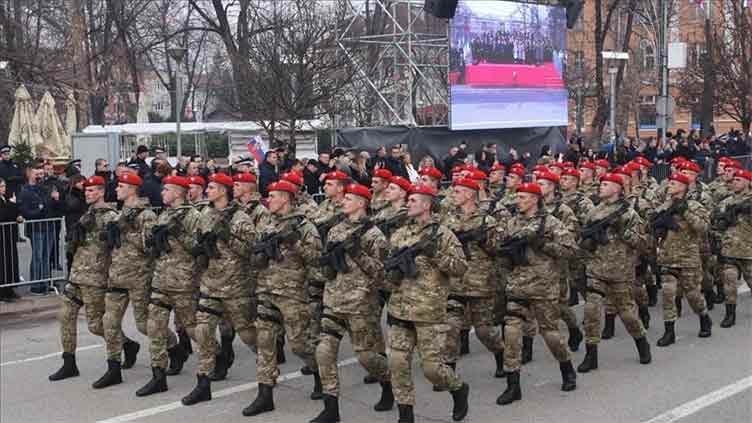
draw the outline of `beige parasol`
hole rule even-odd
[[[39,131],[42,141],[42,145],[37,148],[41,154],[46,151],[50,156],[61,158],[70,156],[70,150],[66,140],[66,133],[55,107],[55,100],[48,90],[43,96],[36,113],[36,120],[39,125]]]
[[[15,96],[14,113],[11,123],[8,141],[8,145],[20,145],[24,144],[28,145],[33,149],[42,144],[42,140],[39,134],[35,115],[33,109],[32,99],[28,91],[23,84],[16,91]]]

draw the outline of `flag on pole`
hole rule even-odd
[[[264,161],[265,153],[268,147],[261,137],[260,135],[254,135],[248,139],[247,144],[248,151],[253,155],[255,159],[257,164],[259,165]]]

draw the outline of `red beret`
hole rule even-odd
[[[477,169],[479,170],[475,170],[469,175],[468,176],[472,179],[478,181],[482,181],[487,179],[487,177],[486,173],[481,170]]]
[[[370,190],[366,186],[359,184],[349,184],[345,189],[345,193],[353,194],[354,195],[360,196],[370,201],[372,197]]]
[[[508,174],[510,175],[514,174],[523,179],[525,175],[525,171],[524,167],[520,166],[512,166],[509,171]]]
[[[575,166],[573,162],[569,161],[566,161],[562,163],[562,164],[564,168],[574,168]]]
[[[278,191],[286,192],[294,195],[298,191],[298,187],[291,183],[285,180],[281,180],[270,184],[267,188],[269,192]]]
[[[410,192],[412,188],[412,184],[406,179],[402,177],[398,176],[393,176],[390,180],[390,184],[394,184],[401,188],[402,189],[407,192]]]
[[[676,172],[671,175],[670,174],[669,180],[676,181],[681,183],[685,185],[689,185],[690,181],[689,177],[681,173]]]
[[[639,164],[634,162],[631,162],[624,165],[624,169],[629,172],[630,172],[630,174],[633,172],[640,172],[641,168]]]
[[[296,172],[289,172],[282,174],[282,175],[280,179],[294,184],[300,187],[304,185],[304,182],[302,177]]]
[[[688,170],[696,173],[700,173],[702,170],[699,164],[696,163],[691,161],[684,161],[677,166],[681,170]]]
[[[569,176],[574,177],[578,179],[581,177],[581,173],[575,168],[567,168],[563,171],[561,176]]]
[[[131,185],[138,186],[143,185],[143,180],[136,174],[128,172],[125,172],[118,177],[118,182]]]
[[[234,186],[233,178],[226,174],[222,173],[216,173],[209,176],[209,182],[217,183],[225,186],[231,188]]]
[[[611,182],[623,187],[624,181],[622,177],[615,173],[607,173],[601,176],[600,181],[603,182]]]
[[[492,172],[501,170],[502,171],[506,170],[505,169],[505,166],[502,164],[497,162],[491,167],[490,171]]]
[[[408,195],[416,194],[432,196],[433,197],[437,195],[436,190],[432,187],[428,185],[424,184],[416,184],[412,185]]]
[[[193,177],[189,177],[189,184],[192,185],[198,185],[202,186],[202,187],[206,185],[206,183],[203,177],[199,176],[191,176]]]
[[[744,170],[736,170],[734,174],[734,178],[741,178],[746,179],[751,182],[752,182],[752,172]]]
[[[340,171],[334,171],[326,174],[325,181],[330,180],[334,180],[343,181],[345,182],[350,181],[350,177],[345,173]]]
[[[565,167],[563,163],[557,162],[553,161],[555,162],[550,162],[548,165],[549,168],[554,168],[554,167],[562,169]]]
[[[235,175],[234,175],[233,179],[235,182],[248,183],[256,183],[257,179],[255,175],[251,173],[239,173]]]
[[[85,187],[92,186],[103,186],[107,183],[106,182],[104,178],[100,176],[91,176],[85,180],[84,185]]]
[[[687,161],[687,159],[681,156],[674,157],[676,158],[671,159],[670,164],[674,164],[674,165]]]
[[[547,180],[556,184],[558,183],[560,179],[559,175],[556,174],[550,171],[543,171],[536,174],[538,179],[543,179]]]
[[[643,156],[639,156],[634,159],[634,162],[638,164],[639,165],[647,167],[652,167],[653,165],[653,163],[644,157]]]
[[[613,169],[612,173],[620,175],[623,175],[631,177],[631,174],[627,166],[620,166]]]
[[[437,180],[441,180],[442,179],[442,175],[441,171],[434,167],[425,167],[421,169],[420,169],[419,173],[421,176],[425,175]]]
[[[165,185],[175,185],[180,186],[184,188],[189,188],[190,183],[189,179],[181,176],[167,176],[162,179],[162,183]]]
[[[726,163],[726,167],[729,168],[729,167],[732,168],[741,170],[742,169],[742,165],[740,161],[735,159],[729,159]]]
[[[452,168],[452,173],[459,173],[463,172],[466,168],[465,165],[459,165]]]
[[[478,183],[473,179],[469,178],[460,178],[456,180],[455,180],[452,185],[455,186],[460,186],[472,189],[472,190],[479,191],[480,187]]]
[[[609,164],[608,160],[603,159],[599,159],[594,162],[595,166],[608,169],[610,166],[610,162]]]
[[[731,160],[729,157],[725,156],[718,158],[718,162],[725,165],[726,164]]]
[[[374,172],[373,177],[377,177],[382,178],[388,180],[393,176],[392,172],[386,169],[379,169]]]
[[[551,170],[545,165],[539,164],[537,165],[535,165],[533,169],[533,172],[546,172]]]
[[[580,163],[580,168],[583,169],[590,169],[594,171],[595,171],[596,167],[597,167],[595,163],[588,161],[583,161],[581,162]]]
[[[518,185],[516,189],[517,194],[518,193],[523,192],[535,194],[541,196],[543,195],[542,190],[542,189],[539,184],[533,183],[523,183],[519,185]]]

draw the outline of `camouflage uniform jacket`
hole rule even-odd
[[[191,292],[195,290],[196,265],[191,250],[193,246],[195,233],[198,228],[200,214],[197,209],[190,205],[186,204],[176,207],[169,207],[164,209],[157,219],[157,225],[166,225],[169,229],[168,241],[171,252],[163,252],[161,256],[155,259],[154,270],[154,275],[152,279],[152,288],[173,292]]]
[[[586,265],[586,274],[590,277],[603,281],[622,282],[632,282],[635,277],[635,250],[644,249],[648,241],[643,229],[644,225],[638,213],[623,199],[610,204],[604,201],[593,209],[585,221],[585,225],[601,220],[610,216],[615,216],[607,230],[608,240],[606,244],[599,244],[595,252],[588,255],[585,261]]]
[[[105,226],[110,222],[116,220],[118,216],[113,204],[106,204],[100,207],[90,206],[87,211],[80,219],[78,224],[83,226],[86,232],[86,237],[77,248],[70,272],[70,281],[75,284],[88,286],[105,287],[107,283],[109,266],[111,261],[111,255],[102,237]]]
[[[465,272],[463,277],[450,277],[450,293],[454,295],[473,297],[493,297],[496,292],[496,281],[494,277],[496,269],[494,256],[487,242],[471,240],[463,247],[469,270]],[[457,235],[459,233],[480,229],[481,234],[485,236],[496,226],[496,220],[479,209],[468,217],[460,213],[454,213],[446,217],[442,222]]]
[[[316,202],[311,195],[306,192],[299,192],[295,197],[295,206],[303,215],[308,216],[315,216],[318,211],[319,206]]]
[[[737,213],[737,223],[723,231],[719,231],[716,236],[720,239],[722,256],[741,259],[752,260],[752,214],[748,213]],[[723,200],[716,210],[724,213],[729,206],[742,204],[747,207],[752,207],[752,191],[742,195],[736,194]]]
[[[707,210],[712,210],[714,206],[713,199],[709,190],[706,185],[698,180],[694,187],[690,187],[688,193],[688,198],[692,200],[700,202]]]
[[[433,217],[428,223],[422,224],[412,220],[395,232],[390,239],[390,248],[392,252],[396,251],[404,247],[410,247],[424,239],[436,236],[436,255],[431,258],[421,254],[416,257],[417,276],[413,279],[404,278],[398,288],[394,290],[388,304],[388,314],[402,320],[431,323],[444,323],[446,319],[446,309],[449,293],[449,277],[462,277],[467,268],[467,264],[460,243],[450,229],[442,225]]]
[[[260,202],[261,197],[257,194],[247,203],[243,203],[239,201],[234,202],[239,205],[245,213],[251,220],[255,230],[262,222],[262,221],[269,218],[271,214],[267,208]]]
[[[520,213],[515,214],[507,222],[499,222],[495,231],[491,235],[491,243],[495,248],[508,239],[519,237],[526,238],[530,235],[538,232],[543,224],[542,238],[538,239],[539,245],[528,245],[526,249],[527,264],[520,264],[507,269],[507,278],[506,293],[508,298],[540,300],[556,300],[559,296],[559,284],[560,276],[558,272],[557,260],[572,257],[577,248],[572,233],[555,217],[545,211],[540,211],[534,216],[528,217]],[[502,261],[507,259],[501,256]]]
[[[658,240],[657,251],[658,251],[657,264],[661,266],[680,268],[692,268],[701,266],[700,251],[705,249],[706,236],[709,226],[709,214],[707,210],[701,203],[687,198],[686,203],[687,210],[681,215],[675,215],[674,219],[679,227],[679,231],[668,230],[665,238]],[[671,198],[654,210],[656,214],[668,209],[673,203]]]
[[[557,218],[564,226],[568,230],[574,234],[580,229],[580,222],[577,215],[574,212],[561,198],[557,196],[549,203],[545,203],[546,212]]]
[[[599,191],[599,184],[595,182],[591,182],[589,183],[585,182],[580,184],[578,188],[581,193],[586,197],[589,198],[594,205],[598,203],[599,201],[598,195]]]
[[[257,230],[259,239],[273,235],[290,231],[294,234],[293,238],[280,243],[280,250],[281,260],[270,259],[267,266],[257,260],[258,256],[254,256],[253,264],[260,268],[256,290],[257,295],[266,294],[271,294],[293,299],[303,302],[308,302],[306,287],[307,276],[310,269],[318,267],[322,248],[321,241],[315,226],[296,209],[286,216],[271,215]]]
[[[119,288],[131,288],[149,283],[153,273],[153,259],[148,253],[146,243],[152,232],[152,228],[157,220],[157,216],[148,206],[148,199],[143,198],[133,207],[123,206],[116,221],[120,232],[120,247],[115,247],[111,253],[111,264],[109,270],[108,286]]]
[[[360,237],[351,241],[358,244],[356,255],[351,248],[346,251],[345,260],[350,270],[348,273],[338,273],[334,279],[326,283],[324,294],[324,306],[336,313],[351,314],[359,314],[366,313],[376,308],[377,302],[377,291],[380,287],[384,278],[383,261],[387,248],[387,241],[383,234],[376,226],[372,226]],[[328,243],[347,242],[351,235],[369,221],[365,217],[354,222],[346,219],[338,224],[331,230]]]
[[[563,192],[560,200],[572,210],[578,221],[578,225],[576,227],[576,233],[581,229],[581,225],[585,220],[587,216],[595,206],[588,196],[583,193],[578,191],[568,193]]]
[[[216,257],[206,257],[206,266],[200,276],[200,291],[207,296],[219,298],[232,298],[248,296],[254,291],[254,281],[249,273],[250,255],[250,249],[256,237],[253,221],[238,204],[234,203],[229,206],[220,210],[212,206],[205,208],[200,217],[197,234],[199,239],[207,234],[212,233],[217,236],[216,243]]]
[[[516,192],[513,188],[512,190],[507,190],[507,191],[500,201],[500,204],[497,205],[497,210],[502,206],[507,209],[510,213],[514,214],[517,207]]]
[[[712,199],[714,204],[716,205],[728,197],[732,196],[733,192],[728,188],[728,185],[722,178],[718,177],[707,185],[708,191]]]
[[[209,201],[205,199],[201,199],[201,200],[194,202],[191,203],[192,206],[196,208],[199,212],[201,212],[207,207],[211,204],[210,203]]]
[[[407,210],[404,205],[397,209],[390,205],[389,207],[382,208],[372,219],[373,223],[379,227],[386,238],[389,239],[394,231],[405,224],[407,220]]]
[[[381,210],[387,207],[390,205],[389,201],[384,198],[384,193],[375,193],[374,191],[372,198],[370,202],[370,209],[373,214],[377,213]]]

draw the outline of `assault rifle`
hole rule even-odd
[[[454,232],[456,236],[462,245],[463,251],[465,255],[466,259],[470,259],[471,255],[469,245],[469,243],[473,241],[483,243],[487,240],[487,228],[485,223],[480,226],[474,229],[463,231],[456,231]]]
[[[327,220],[316,225],[316,227],[323,245],[326,245],[328,234],[332,227],[333,227],[343,219],[343,215],[339,214],[335,214],[334,216]]]
[[[498,253],[509,260],[512,268],[519,266],[529,265],[529,261],[527,255],[530,244],[530,241],[539,242],[541,241],[545,233],[545,224],[546,214],[541,215],[538,227],[532,237],[521,235],[517,235],[506,239],[498,248]]]
[[[687,201],[685,200],[674,203],[667,209],[660,212],[653,218],[652,225],[656,238],[665,238],[669,230],[678,231],[680,228],[674,217],[674,216],[683,214],[687,209]]]
[[[404,278],[405,277],[413,278],[417,276],[417,267],[415,261],[416,257],[432,248],[434,248],[438,238],[438,224],[432,224],[433,228],[431,234],[412,245],[401,248],[384,260],[384,269],[385,273],[395,272]]]
[[[253,247],[251,251],[253,255],[259,255],[262,261],[261,267],[266,268],[269,264],[269,260],[281,261],[282,257],[280,250],[280,245],[287,243],[293,243],[300,239],[299,227],[301,226],[301,223],[288,225],[286,229],[280,232],[269,233],[263,236]]]
[[[111,251],[116,248],[121,248],[121,231],[118,222],[113,221],[106,224],[104,232],[100,235],[100,239],[105,242],[106,248]]]
[[[608,243],[608,229],[621,215],[627,211],[629,207],[628,203],[624,201],[619,208],[612,213],[602,219],[597,220],[589,223],[581,230],[581,243],[584,249],[593,252],[596,250],[598,245],[604,245]]]
[[[360,256],[360,238],[369,230],[374,226],[372,222],[367,221],[354,231],[344,240],[335,242],[327,242],[325,251],[320,260],[320,265],[324,267],[328,266],[338,273],[349,273],[351,270],[347,263],[345,255],[348,251],[352,257]]]
[[[724,231],[731,227],[736,226],[740,215],[749,215],[752,211],[752,201],[748,200],[741,203],[727,205],[723,212],[718,211],[714,211],[711,217],[711,226],[713,230],[720,231]]]

